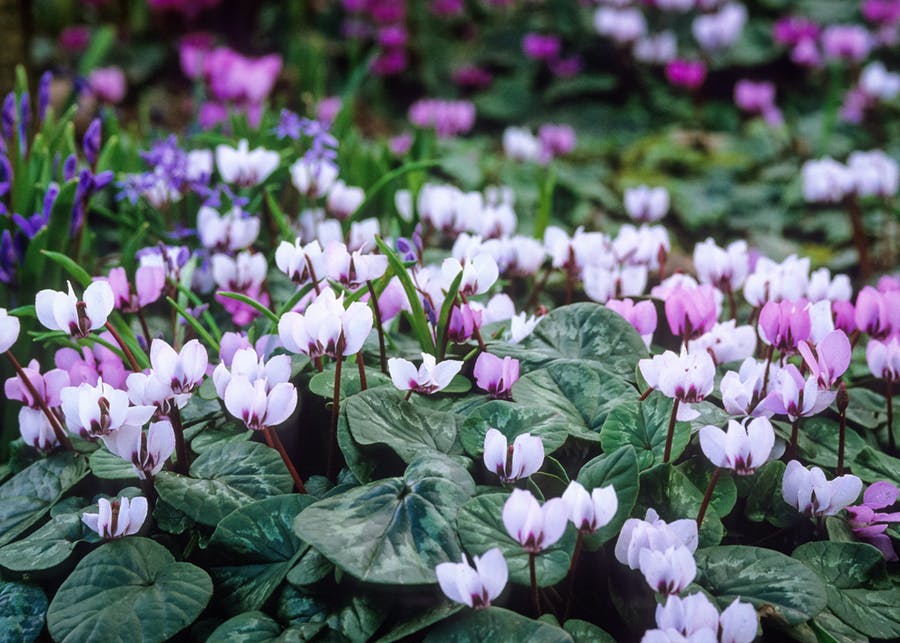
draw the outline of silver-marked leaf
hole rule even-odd
[[[306,640],[301,637],[299,628],[290,628],[286,630],[276,621],[262,612],[256,611],[250,611],[235,616],[226,621],[214,630],[207,640],[207,643],[277,643]]]
[[[546,456],[551,454],[563,444],[569,435],[568,424],[561,415],[552,410],[520,405],[512,402],[500,400],[493,400],[478,407],[469,414],[460,429],[459,434],[461,444],[468,454],[479,459],[483,454],[484,438],[489,428],[495,428],[505,435],[510,445],[519,434],[529,433],[542,439]]]
[[[722,610],[737,598],[773,613],[790,625],[796,625],[816,616],[826,607],[826,589],[819,576],[799,561],[776,551],[748,546],[722,546],[698,550],[695,555],[698,570],[695,582],[705,589],[715,598]]]
[[[647,508],[654,508],[663,519],[670,521],[685,518],[694,518],[698,515],[704,492],[696,487],[681,471],[669,464],[659,464],[648,470],[641,473],[639,493],[637,503],[640,509],[639,515],[643,516]],[[699,543],[701,547],[716,545],[723,539],[724,528],[715,508],[710,507],[707,511],[699,531]]]
[[[53,639],[60,643],[94,640],[99,636],[106,641],[141,641],[152,643],[165,641],[192,623],[205,608],[212,594],[212,582],[206,572],[192,564],[177,561],[165,547],[147,538],[129,537],[103,545],[83,558],[58,590],[50,605],[47,615],[47,625]]]
[[[334,378],[335,370],[332,366],[321,373],[317,373],[309,380],[309,390],[313,393],[328,400],[334,399]],[[343,400],[362,391],[361,381],[357,370],[351,362],[342,369],[341,380],[341,399]],[[387,386],[393,386],[391,378],[375,369],[369,368],[366,372],[366,378],[367,390]]]
[[[596,442],[600,440],[600,429],[612,411],[627,401],[639,397],[635,388],[624,380],[605,371],[598,365],[586,360],[579,361],[556,361],[545,367],[522,376],[513,387],[513,398],[518,404],[557,412],[568,421],[570,435],[577,438]]]
[[[47,605],[47,599],[44,593],[40,588],[20,583],[0,582],[0,643],[29,643],[37,639],[43,629]]]
[[[592,623],[586,621],[575,619],[570,619],[565,622],[563,627],[570,635],[576,643],[615,643],[615,639],[611,635]]]
[[[491,548],[499,547],[507,562],[510,582],[522,585],[530,585],[529,555],[518,542],[507,533],[502,520],[502,509],[509,495],[504,493],[489,493],[472,499],[460,508],[458,519],[458,528],[463,545],[468,553],[480,556]],[[574,529],[567,527],[566,533],[556,544],[537,555],[535,562],[537,583],[542,587],[551,586],[561,581],[567,574],[575,539]]]
[[[234,510],[256,500],[289,493],[293,487],[293,482],[277,451],[259,443],[247,442],[221,443],[200,455],[190,468],[190,476],[184,476],[169,472],[161,472],[154,482],[161,499],[199,523],[213,526]]]
[[[481,643],[487,641],[526,641],[530,643],[573,643],[572,637],[563,629],[550,624],[532,619],[502,608],[492,606],[481,610],[467,610],[452,618],[446,619],[429,632],[425,639],[425,643]]]
[[[496,342],[489,344],[490,352],[503,356],[509,355],[519,359],[524,373],[545,366],[554,360],[563,359],[587,360],[601,363],[608,371],[630,380],[633,376],[638,360],[647,356],[646,347],[635,329],[621,316],[602,305],[584,302],[557,308],[542,318],[530,336],[517,345]]]
[[[100,479],[113,480],[127,479],[132,480],[138,479],[138,475],[131,463],[101,447],[96,450],[88,456],[88,460],[92,474]]]
[[[281,583],[292,566],[306,548],[293,531],[293,522],[297,515],[313,501],[309,498],[296,493],[266,499],[240,507],[218,523],[209,543],[209,548],[219,555],[219,559],[232,564],[211,566],[210,573],[216,585],[217,595],[230,612],[258,610]]]
[[[289,586],[283,590],[278,603],[278,618],[292,627],[302,627],[318,624],[325,625],[332,631],[341,635],[350,641],[368,641],[384,621],[387,615],[384,603],[373,594],[360,592],[352,593],[343,593],[336,596],[308,595],[293,587]]]
[[[431,455],[415,459],[407,468],[404,477],[383,479],[316,502],[303,510],[294,523],[296,533],[340,568],[363,581],[391,584],[419,584],[436,582],[434,568],[439,562],[458,561],[461,553],[453,525],[459,508],[475,491],[474,482],[462,466],[445,456]]]
[[[15,571],[32,571],[49,569],[65,561],[72,553],[83,534],[82,522],[79,514],[67,513],[55,517],[33,533],[22,539],[6,545],[0,548],[0,566]]]
[[[84,457],[77,458],[70,453],[61,453],[35,462],[0,486],[0,545],[7,544],[42,518],[45,514],[64,494],[87,474],[88,468]]]
[[[640,401],[634,396],[617,405],[609,414],[600,431],[600,442],[604,451],[609,452],[626,445],[633,445],[637,452],[641,469],[646,469],[663,460],[670,419],[674,402],[655,390],[645,400]],[[672,442],[670,461],[674,462],[685,449],[690,439],[690,424],[686,422],[676,422]]]
[[[633,447],[625,446],[610,453],[602,454],[586,463],[578,473],[577,480],[589,491],[612,484],[615,490],[618,503],[617,513],[609,523],[584,539],[586,549],[593,551],[605,542],[618,535],[624,523],[630,516],[638,495],[639,483],[639,475],[637,455]]]

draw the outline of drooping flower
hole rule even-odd
[[[613,485],[595,488],[590,493],[578,482],[574,480],[569,483],[561,498],[568,505],[569,513],[569,518],[576,528],[584,534],[590,534],[607,525],[615,516],[618,509],[618,499]]]
[[[247,139],[240,139],[237,148],[222,144],[217,146],[215,150],[216,165],[224,182],[233,184],[243,187],[251,187],[264,182],[280,164],[280,157],[278,153],[261,147],[250,150]]]
[[[128,395],[125,391],[114,388],[109,384],[99,380],[96,386],[85,383],[64,388],[60,392],[61,405],[68,429],[73,433],[87,439],[102,437],[125,426],[141,427],[148,422],[155,411],[155,407],[146,405],[130,405]]]
[[[887,513],[875,511],[888,508],[895,504],[900,493],[895,485],[886,481],[881,481],[871,484],[863,495],[863,504],[846,507],[849,517],[848,522],[855,536],[870,543],[879,549],[887,561],[897,561],[898,557],[895,551],[890,537],[885,533],[890,524],[900,522],[900,512]]]
[[[495,260],[488,254],[479,254],[469,261],[466,261],[464,265],[452,258],[445,259],[441,267],[442,277],[450,284],[461,271],[463,276],[460,282],[459,291],[461,295],[466,296],[478,295],[487,292],[496,281],[499,276],[499,269]]]
[[[353,302],[345,310],[343,302],[343,295],[337,297],[331,288],[326,288],[306,309],[303,315],[295,312],[285,313],[279,322],[279,336],[285,348],[291,352],[307,354],[312,359],[326,355],[334,357],[352,355],[359,351],[373,327],[373,317],[371,308],[362,302]]]
[[[107,280],[114,293],[115,301],[115,308],[124,312],[136,312],[159,299],[165,285],[165,269],[160,266],[145,265],[137,268],[135,274],[135,286],[133,291],[125,270],[121,267],[117,267],[110,270]]]
[[[473,557],[474,569],[463,554],[461,563],[446,562],[436,565],[435,572],[440,586],[445,595],[453,601],[478,609],[490,606],[490,602],[498,597],[505,587],[508,577],[508,570],[506,562],[499,548],[492,548],[482,555]]]
[[[224,396],[225,407],[232,416],[242,420],[249,429],[260,431],[280,425],[288,419],[296,408],[298,400],[297,389],[289,382],[282,382],[269,387],[265,379],[258,379],[252,382],[245,376],[232,376],[225,389]]]
[[[695,353],[683,352],[679,355],[671,351],[666,351],[662,354],[639,361],[640,371],[649,386],[662,392],[665,396],[679,401],[678,420],[687,421],[698,416],[699,412],[691,408],[691,404],[700,402],[713,391],[715,373],[715,364],[711,356],[706,351]]]
[[[489,428],[485,435],[483,460],[487,469],[497,475],[503,483],[510,483],[530,476],[541,468],[544,458],[544,447],[541,439],[528,433],[521,434],[516,437],[512,445],[508,445],[506,436],[495,428]]]
[[[70,282],[67,293],[46,289],[37,292],[35,307],[38,320],[49,330],[61,330],[75,337],[86,337],[92,331],[104,326],[115,305],[115,297],[109,284],[104,281],[94,281],[83,292],[83,299],[79,300],[75,294]]]
[[[852,349],[849,339],[842,330],[834,330],[816,345],[814,352],[808,341],[798,343],[798,349],[811,373],[816,377],[820,389],[830,389],[849,367]]]
[[[715,324],[708,332],[688,342],[688,348],[689,352],[707,351],[713,358],[717,365],[739,360],[743,360],[753,355],[757,341],[757,333],[751,325],[738,326],[734,318],[724,322]]]
[[[651,223],[659,220],[665,216],[669,209],[670,198],[668,191],[665,187],[651,187],[643,185],[625,190],[624,202],[626,211],[631,218],[640,223]]]
[[[9,315],[6,308],[0,308],[0,353],[4,353],[8,351],[18,339],[20,328],[20,323],[18,317]]]
[[[727,432],[715,426],[707,425],[700,430],[700,444],[703,452],[715,466],[732,470],[739,475],[750,475],[766,462],[770,456],[775,442],[775,433],[770,421],[764,417],[758,417],[745,424],[729,419]]]
[[[855,322],[858,329],[863,332],[878,340],[883,340],[889,337],[900,329],[900,290],[890,290],[883,293],[870,286],[866,286],[858,293],[855,308]]]
[[[764,343],[773,347],[783,354],[790,354],[796,351],[799,343],[809,338],[811,330],[811,321],[808,309],[799,303],[790,301],[784,301],[777,303],[770,301],[763,306],[759,316],[759,334]]]
[[[82,513],[82,520],[90,529],[106,539],[116,539],[138,533],[147,518],[148,508],[147,498],[140,496],[131,499],[124,497],[110,501],[101,497],[98,502],[99,513]]]
[[[474,373],[478,387],[488,392],[492,398],[510,398],[512,385],[519,379],[519,360],[509,357],[501,358],[486,352],[479,354],[474,369]]]
[[[171,423],[167,420],[150,423],[149,431],[145,432],[138,426],[124,426],[113,432],[103,437],[104,443],[111,452],[132,463],[135,471],[140,479],[152,478],[160,471],[175,449],[175,435]]]
[[[774,381],[770,378],[768,394],[761,403],[761,407],[769,413],[787,415],[792,422],[801,417],[807,417],[815,415],[827,407],[834,401],[835,392],[819,389],[817,378],[814,374],[804,380],[798,369],[791,363],[779,370],[775,376]]]
[[[297,284],[302,284],[314,278],[316,282],[324,277],[325,272],[323,251],[318,241],[314,240],[303,246],[299,237],[292,243],[285,241],[281,242],[275,252],[275,258],[276,266]]]
[[[401,358],[389,358],[388,363],[388,369],[395,387],[402,391],[412,391],[426,395],[434,393],[446,388],[462,368],[463,362],[458,360],[444,360],[438,363],[433,355],[422,353],[423,362],[417,369],[413,363]]]
[[[682,337],[686,340],[695,339],[712,329],[716,322],[718,314],[717,306],[713,287],[709,285],[703,285],[696,288],[690,289],[680,287],[673,290],[665,300],[665,313],[671,332],[677,337]]]
[[[565,502],[560,498],[549,499],[542,507],[529,490],[514,489],[504,505],[502,516],[503,522],[508,534],[523,546],[526,552],[536,554],[552,546],[563,536],[568,520],[569,511]]]
[[[681,519],[668,523],[660,518],[653,508],[647,510],[644,520],[632,518],[625,521],[615,547],[615,556],[620,563],[628,565],[633,571],[640,568],[640,553],[647,549],[663,551],[671,547],[684,546],[692,553],[696,550],[698,543],[698,533],[696,519]]]
[[[833,516],[856,500],[862,490],[862,482],[858,477],[849,474],[840,476],[830,481],[826,479],[824,472],[818,467],[806,468],[799,461],[791,460],[788,464],[782,480],[782,495],[786,503],[797,509],[801,513],[817,516]]]
[[[868,367],[875,377],[893,382],[900,379],[900,337],[894,336],[885,341],[879,341],[871,338],[867,345],[866,354]]]

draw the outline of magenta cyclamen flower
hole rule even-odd
[[[900,492],[894,484],[886,481],[880,481],[871,485],[863,494],[863,504],[846,507],[849,517],[848,522],[855,536],[870,543],[879,549],[887,561],[897,561],[898,557],[893,547],[890,536],[884,533],[890,524],[900,522],[900,512],[884,513],[875,511],[888,508],[896,503]]]
[[[479,355],[474,368],[474,373],[478,387],[488,392],[492,398],[510,398],[512,385],[519,379],[519,360],[509,357],[501,358],[486,352]]]
[[[797,302],[785,301],[778,303],[770,301],[763,306],[759,316],[759,334],[764,343],[774,347],[783,354],[789,354],[796,351],[798,343],[809,338],[811,330],[811,321],[809,312],[805,305]]]
[[[485,436],[483,460],[487,469],[495,473],[503,483],[509,483],[530,476],[541,468],[544,458],[544,448],[541,439],[528,433],[521,434],[516,437],[512,445],[508,445],[507,437],[495,428],[489,428]]]
[[[870,286],[866,286],[858,293],[855,308],[855,324],[858,329],[876,339],[883,340],[900,329],[900,291],[892,290],[881,292]]]
[[[522,546],[529,553],[536,554],[554,545],[564,534],[568,521],[569,510],[564,500],[557,498],[548,500],[542,507],[530,491],[514,489],[504,505],[502,516],[503,522],[508,534]]]
[[[667,80],[673,85],[683,87],[692,90],[698,89],[704,83],[706,76],[706,65],[701,61],[692,61],[680,59],[676,59],[667,64],[665,70]]]
[[[522,42],[522,47],[523,51],[527,57],[536,60],[552,60],[558,57],[561,47],[559,39],[555,36],[551,35],[544,35],[536,33],[530,33],[525,35]]]
[[[490,606],[490,602],[498,597],[505,587],[508,577],[508,570],[506,562],[499,548],[492,548],[480,557],[474,556],[474,570],[464,555],[461,563],[442,563],[436,566],[435,571],[440,586],[445,595],[453,601],[478,609]]]
[[[678,287],[669,294],[665,301],[665,313],[671,332],[676,336],[687,340],[696,338],[712,329],[716,322],[718,313],[714,288],[708,285],[702,285],[692,289]]]

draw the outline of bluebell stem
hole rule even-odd
[[[101,143],[101,122],[99,118],[95,118],[91,123],[84,134],[83,143],[83,152],[89,164],[93,167],[96,165],[99,155]]]
[[[39,81],[38,98],[38,120],[41,124],[45,119],[50,100],[50,89],[53,77],[53,73],[48,70],[43,73]]]
[[[0,129],[4,138],[7,142],[12,141],[15,133],[16,117],[16,97],[14,92],[10,92],[6,96],[3,102],[2,110],[0,110]]]

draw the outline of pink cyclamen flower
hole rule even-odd
[[[624,200],[625,208],[629,216],[636,221],[642,223],[654,222],[659,220],[669,211],[670,199],[668,191],[665,187],[651,187],[643,185],[625,190]]]
[[[825,28],[822,34],[821,40],[826,57],[832,59],[841,59],[849,62],[858,63],[863,61],[868,55],[874,44],[873,36],[863,27],[859,25],[832,25]]]
[[[109,450],[125,460],[131,462],[134,469],[140,479],[151,479],[160,471],[175,449],[175,435],[171,423],[167,420],[151,423],[148,431],[144,432],[140,427],[132,426],[123,427],[104,437],[103,441]]]
[[[529,554],[536,554],[553,546],[564,534],[568,521],[569,510],[564,500],[557,498],[548,500],[542,507],[530,491],[514,489],[504,505],[502,516],[503,522],[508,534],[522,546]]]
[[[788,45],[795,45],[802,40],[807,39],[817,39],[820,29],[817,24],[804,17],[796,16],[788,16],[778,20],[773,27],[773,36],[777,43]]]
[[[483,460],[486,468],[497,475],[503,483],[510,483],[530,476],[541,468],[544,458],[544,447],[541,439],[528,433],[521,434],[516,437],[512,445],[508,445],[506,436],[495,428],[489,428],[485,436]]]
[[[665,299],[665,313],[671,332],[677,337],[682,337],[685,341],[696,338],[712,329],[716,322],[718,313],[714,289],[709,285],[702,285],[692,289],[679,287],[672,291]]]
[[[224,398],[225,407],[231,415],[243,421],[247,428],[258,431],[278,426],[287,420],[296,409],[298,397],[296,388],[290,382],[282,382],[270,387],[265,379],[251,380],[245,376],[232,376],[225,389]]]
[[[462,368],[463,362],[456,360],[447,360],[437,363],[434,356],[426,353],[422,353],[422,365],[417,369],[413,363],[401,358],[389,358],[388,363],[388,369],[395,387],[402,391],[411,391],[427,395],[437,392],[447,387]]]
[[[306,309],[303,315],[295,312],[285,313],[279,322],[279,336],[285,348],[290,352],[306,354],[312,359],[326,355],[333,357],[352,355],[359,352],[373,327],[373,316],[371,308],[362,302],[353,302],[345,310],[343,294],[338,298],[331,288],[326,288]]]
[[[461,343],[466,341],[471,338],[477,328],[480,328],[483,321],[484,316],[482,311],[475,310],[469,305],[463,304],[452,308],[449,322],[447,330],[447,335],[450,341],[457,343]]]
[[[106,539],[116,539],[138,533],[147,518],[148,508],[147,498],[140,496],[131,499],[124,497],[110,501],[101,497],[98,502],[98,514],[82,513],[82,520],[90,529]]]
[[[484,553],[481,557],[473,557],[474,569],[463,554],[461,563],[446,562],[436,565],[435,572],[440,586],[445,595],[453,601],[478,609],[490,606],[490,602],[498,597],[503,590],[508,580],[508,569],[507,564],[499,548],[493,548]]]
[[[474,373],[478,387],[488,392],[492,398],[510,398],[512,385],[519,379],[519,360],[508,356],[503,358],[485,352],[480,354],[474,367]]]
[[[833,516],[857,499],[862,489],[862,481],[854,475],[842,475],[828,482],[823,471],[818,467],[806,468],[799,461],[791,460],[788,464],[782,480],[782,494],[785,502],[795,508],[801,513],[813,516]]]
[[[739,475],[751,475],[769,459],[775,442],[775,433],[770,421],[764,417],[758,417],[744,424],[729,419],[727,433],[716,426],[707,425],[700,430],[700,443],[702,451],[715,466],[732,470]]]
[[[874,339],[883,340],[900,330],[900,291],[892,290],[881,292],[870,286],[866,286],[858,293],[855,308],[855,324],[860,331],[870,335]]]
[[[108,67],[106,68],[99,68],[92,70],[88,76],[88,85],[92,93],[102,101],[111,104],[118,104],[125,96],[127,90],[125,73],[118,67]]]
[[[522,43],[522,47],[523,51],[528,58],[535,60],[544,60],[548,61],[556,59],[560,53],[561,45],[558,37],[551,35],[546,35],[535,33],[529,33],[524,36]]]
[[[834,400],[836,392],[819,389],[817,377],[813,374],[804,380],[798,369],[791,363],[779,370],[775,376],[774,381],[770,378],[768,394],[761,403],[762,409],[771,414],[777,414],[786,415],[792,422],[801,417],[808,417],[817,414],[829,406]]]
[[[683,352],[679,355],[671,351],[666,351],[662,354],[639,361],[640,371],[649,386],[662,392],[665,396],[679,401],[678,420],[688,421],[698,416],[699,412],[691,408],[691,404],[703,401],[713,390],[716,366],[712,358],[706,351],[695,353]]]
[[[583,534],[590,534],[607,525],[615,516],[618,510],[618,499],[614,487],[610,485],[596,488],[589,492],[579,482],[572,480],[562,495],[562,500],[567,504],[569,511],[569,518],[576,528]]]
[[[900,492],[894,484],[886,481],[881,481],[871,484],[863,495],[863,504],[846,507],[849,517],[848,522],[855,536],[870,543],[879,549],[887,561],[897,561],[898,557],[895,551],[890,537],[885,532],[890,524],[900,522],[900,512],[886,513],[875,511],[888,508],[896,503]]]
[[[125,270],[121,267],[117,267],[110,270],[107,281],[112,289],[115,297],[115,308],[123,312],[136,312],[159,299],[165,285],[165,269],[160,266],[145,265],[138,267],[135,273],[135,286],[133,291]]]
[[[0,308],[0,353],[5,353],[14,345],[18,338],[20,331],[20,323],[18,317],[9,315],[6,308]]]
[[[671,547],[684,546],[692,553],[698,548],[698,532],[696,519],[681,519],[668,523],[664,520],[660,519],[656,511],[651,508],[646,511],[645,519],[631,518],[625,521],[615,547],[615,557],[621,563],[627,565],[633,570],[640,569],[640,553],[646,549],[665,550]]]
[[[697,570],[693,555],[690,549],[683,545],[677,545],[664,550],[644,549],[639,553],[640,569],[650,587],[658,593],[666,595],[678,594],[694,580]]]
[[[40,401],[42,400],[48,407],[52,408],[60,405],[61,401],[60,394],[63,388],[69,386],[69,375],[64,369],[53,369],[43,374],[40,373],[40,365],[37,360],[33,360],[21,370],[41,399],[35,400],[30,389],[21,379],[19,374],[5,380],[4,390],[6,397],[11,400],[16,400],[33,409],[40,409]]]
[[[670,84],[692,90],[698,89],[704,83],[706,76],[706,65],[701,61],[693,61],[681,59],[676,59],[669,62],[666,66],[665,71],[666,77]]]
[[[759,316],[759,336],[765,344],[772,346],[784,354],[790,354],[795,352],[799,343],[808,339],[811,331],[811,321],[809,312],[805,305],[797,302],[785,301],[778,303],[769,301],[763,307]]]
[[[658,321],[656,308],[652,301],[646,300],[635,303],[633,299],[627,298],[622,300],[611,299],[606,302],[605,306],[625,318],[637,330],[649,351],[653,335],[656,329]]]
[[[868,367],[874,376],[891,382],[900,380],[900,337],[895,335],[884,341],[872,339],[867,343],[866,356]]]
[[[538,133],[538,137],[542,145],[542,161],[547,162],[553,158],[566,155],[573,151],[576,145],[576,135],[574,130],[571,126],[565,125],[552,124],[548,123],[540,126]]]
[[[418,128],[434,128],[438,138],[448,138],[468,132],[474,125],[476,114],[475,105],[468,101],[448,101],[436,99],[420,99],[411,105],[408,116],[410,122]]]
[[[37,292],[35,307],[38,320],[49,330],[61,330],[75,337],[87,337],[91,331],[104,326],[115,305],[115,297],[109,284],[104,281],[94,281],[86,288],[80,301],[75,294],[70,282],[67,293],[46,289]]]
[[[850,363],[852,349],[849,339],[842,330],[835,330],[828,334],[818,344],[813,352],[809,342],[805,341],[798,344],[798,349],[811,373],[815,375],[820,389],[830,389],[847,369]]]

